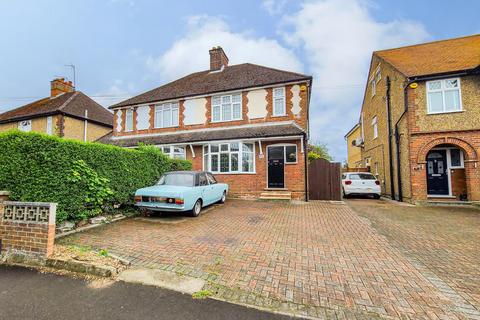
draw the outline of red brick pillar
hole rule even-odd
[[[480,201],[480,163],[477,161],[465,161],[465,173],[467,189],[468,197],[468,201]]]
[[[20,202],[5,201],[0,204],[0,238],[2,245],[0,254],[10,253],[33,256],[41,258],[47,258],[53,253],[55,233],[56,203]]]

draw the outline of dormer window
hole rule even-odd
[[[214,96],[212,98],[212,122],[222,122],[227,121],[242,120],[242,113],[241,94],[234,94],[230,95]]]

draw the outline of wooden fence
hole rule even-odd
[[[332,163],[324,159],[317,159],[310,162],[308,169],[309,193],[309,200],[332,200],[339,201],[342,199],[341,186],[341,163]]]

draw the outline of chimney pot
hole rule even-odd
[[[214,47],[209,51],[210,57],[210,71],[216,71],[228,66],[229,59],[228,58],[223,49],[219,46],[215,47]]]

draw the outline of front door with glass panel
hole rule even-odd
[[[433,150],[428,153],[427,158],[427,183],[428,195],[449,196],[449,184],[447,162],[446,150]]]
[[[284,188],[284,146],[273,147],[268,147],[268,188]]]

